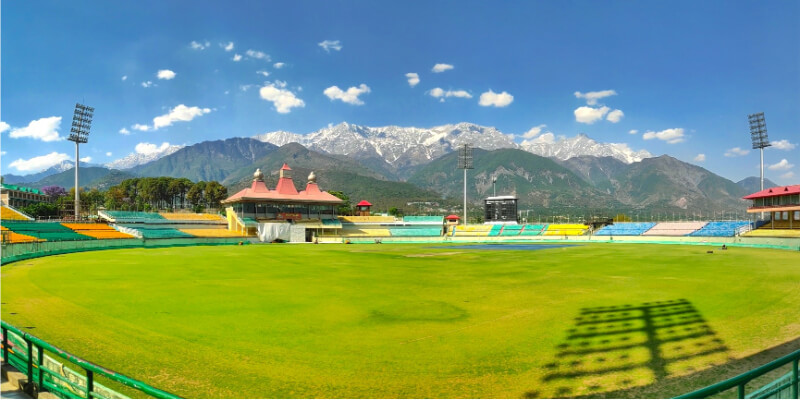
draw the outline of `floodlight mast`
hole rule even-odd
[[[760,184],[761,190],[764,190],[764,148],[771,146],[768,139],[767,130],[763,111],[758,113],[748,115],[752,145],[752,149],[760,149],[760,156],[761,160],[760,165]]]
[[[93,116],[94,108],[76,102],[71,130],[68,140],[75,142],[75,193],[74,216],[77,221],[80,217],[79,175],[79,143],[88,143],[88,135],[90,131]]]
[[[465,144],[459,148],[458,161],[458,169],[464,169],[464,215],[463,224],[467,225],[467,169],[473,169],[473,150],[470,144]]]

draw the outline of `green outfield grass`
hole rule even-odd
[[[376,398],[497,397],[671,397],[743,371],[780,354],[772,349],[800,338],[800,252],[735,247],[724,251],[704,246],[594,244],[539,250],[480,250],[427,245],[265,245],[112,250],[70,254],[23,261],[2,267],[2,319],[59,346],[94,362],[185,397],[303,398],[314,397]]]

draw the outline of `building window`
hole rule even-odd
[[[774,215],[774,220],[776,221],[780,221],[781,213],[779,212],[775,212],[773,213]]]
[[[789,219],[788,212],[789,211],[783,211],[782,214],[782,218],[783,220],[787,220]]]

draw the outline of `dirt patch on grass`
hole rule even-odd
[[[408,254],[404,256],[406,257],[428,257],[443,256],[447,256],[459,254],[464,253],[462,252],[443,252],[441,253],[430,253]]]

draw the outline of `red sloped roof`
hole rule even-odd
[[[372,204],[365,200],[363,200],[356,205],[357,206],[372,206]]]
[[[766,189],[743,197],[743,199],[750,200],[759,198],[763,198],[779,196],[796,194],[800,193],[800,185],[792,185],[788,186],[780,186]]]
[[[460,219],[460,217],[456,215],[452,214],[445,217],[446,220],[455,219]]]
[[[316,183],[309,182],[305,190],[298,192],[295,187],[292,178],[284,178],[280,178],[275,190],[269,190],[263,181],[257,180],[253,181],[251,187],[243,189],[224,200],[223,203],[230,203],[240,201],[267,201],[271,200],[280,201],[293,201],[309,203],[343,204],[343,201],[327,192],[320,190]],[[285,169],[289,169],[288,165],[284,164]]]

